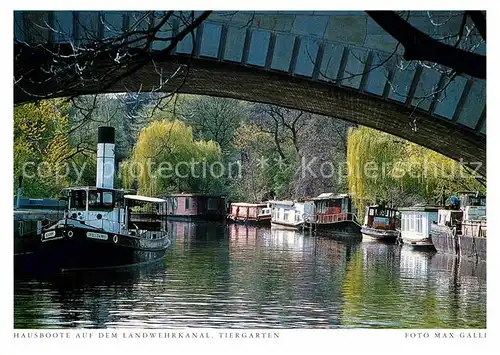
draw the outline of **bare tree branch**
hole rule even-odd
[[[368,15],[392,36],[402,44],[405,49],[404,56],[405,60],[423,60],[438,63],[454,69],[460,73],[464,73],[479,78],[486,79],[486,57],[481,55],[450,46],[434,39],[428,35],[417,29],[392,11],[367,11]]]
[[[482,11],[466,11],[466,13],[471,19],[478,30],[482,38],[486,41],[486,19]]]

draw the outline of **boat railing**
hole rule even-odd
[[[360,224],[357,222],[357,218],[356,214],[349,212],[345,212],[341,213],[324,215],[318,214],[320,215],[316,215],[315,222],[316,223],[322,224],[331,223],[337,223],[347,221],[351,221],[357,224]]]

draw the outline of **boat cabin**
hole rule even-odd
[[[401,213],[401,236],[404,241],[415,242],[426,241],[422,244],[432,244],[430,238],[431,224],[438,220],[438,207],[434,206],[416,206],[414,207],[402,208],[398,209]]]
[[[385,230],[396,230],[396,225],[398,212],[397,210],[380,205],[374,205],[370,206],[367,206],[365,210],[364,222],[364,226],[371,228]]]
[[[306,217],[312,217],[314,214],[314,201],[285,201],[273,200],[268,202],[271,206],[271,216],[272,214],[271,222],[277,224],[289,226],[298,226],[302,225],[305,221]]]
[[[271,220],[271,208],[268,203],[249,203],[240,202],[236,203],[231,203],[230,212],[229,218],[238,221],[260,221]]]
[[[169,218],[192,219],[190,218],[212,219],[216,220],[225,218],[225,197],[220,195],[212,195],[188,193],[182,193],[180,194],[173,194],[165,196],[166,204],[166,214]]]
[[[460,208],[463,212],[462,221],[474,220],[482,220],[486,219],[486,196],[477,192],[460,192],[458,193],[460,204]]]
[[[135,195],[124,195],[124,205],[127,216],[127,225],[129,230],[131,230],[134,235],[136,230],[167,231],[166,224],[166,220],[164,217],[163,211],[165,207],[166,201],[163,199],[145,196]]]
[[[129,230],[142,230],[147,229],[160,230],[164,230],[164,226],[161,222],[161,209],[166,200],[149,197],[134,195],[126,195],[124,190],[108,188],[92,187],[72,187],[66,189],[68,193],[68,201],[67,218],[73,220],[79,221],[80,223],[114,233],[125,233]]]
[[[346,221],[351,221],[355,220],[355,208],[351,196],[347,194],[341,194],[337,195],[332,193],[323,193],[313,199],[315,210],[315,220],[317,224],[328,224]]]
[[[463,211],[461,210],[443,209],[439,209],[438,213],[438,217],[437,224],[442,226],[446,226],[450,227],[455,226],[460,226],[462,221],[463,215]]]
[[[68,208],[67,217],[93,227],[100,228],[116,233],[120,233],[126,222],[126,216],[124,212],[124,191],[110,188],[103,188],[88,186],[90,187],[73,187],[65,189],[68,193]]]
[[[475,192],[458,192],[458,199],[453,198],[451,208],[439,208],[437,225],[455,228],[457,233],[477,237],[486,237],[486,196]]]

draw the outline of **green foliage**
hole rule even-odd
[[[337,163],[345,162],[345,129],[330,124],[332,120],[277,107],[258,106],[236,100],[194,95],[176,95],[161,101],[153,94],[104,94],[78,97],[63,105],[63,100],[54,100],[16,107],[15,123],[15,175],[19,175],[25,162],[47,162],[54,172],[51,177],[35,177],[30,181],[24,181],[25,195],[47,197],[56,195],[62,187],[74,185],[95,185],[97,130],[102,125],[116,127],[116,159],[119,167],[114,186],[128,188],[150,196],[179,191],[215,193],[225,194],[230,200],[261,201],[272,197],[291,198],[332,190],[329,178],[300,177],[298,173],[302,158],[321,157],[322,161],[332,158]],[[54,179],[57,171],[65,168],[61,163],[70,163],[70,169],[64,178]],[[225,170],[220,176],[212,176],[207,168],[214,163],[215,173],[223,166]],[[333,144],[323,144],[327,140],[342,143],[333,150]],[[196,163],[192,172],[188,164],[192,161]],[[330,132],[338,132],[333,137]]]
[[[426,203],[433,204],[440,203],[443,195],[448,196],[461,190],[485,191],[484,187],[459,163],[436,152],[397,137],[365,127],[351,129],[348,136],[347,162],[348,166],[348,183],[350,192],[355,195],[356,204],[359,211],[364,211],[364,206],[370,203],[383,202],[397,206],[410,205],[416,203]]]
[[[23,191],[26,196],[35,197],[41,197],[56,196],[68,182],[68,177],[64,176],[64,167],[62,163],[74,156],[75,150],[70,144],[67,136],[68,126],[67,105],[61,99],[56,100],[49,100],[21,105],[14,108],[14,191],[17,191],[17,177],[23,174]]]
[[[224,154],[229,154],[233,152],[235,134],[241,122],[245,119],[247,114],[246,109],[247,104],[239,100],[207,96],[187,95],[183,95],[179,109],[179,113],[183,120],[193,128],[193,134],[196,139],[207,140],[211,140],[217,143]]]
[[[286,197],[290,195],[290,191],[299,159],[298,155],[293,146],[291,140],[286,140],[282,143],[281,148],[284,152],[286,158],[281,157],[276,148],[272,135],[261,131],[255,124],[247,122],[243,122],[236,131],[235,136],[235,147],[240,153],[241,158],[242,174],[240,178],[235,180],[231,186],[232,194],[231,198],[235,200],[240,199],[247,201],[258,202],[276,196]]]
[[[208,167],[213,163],[219,161],[221,153],[217,144],[212,141],[197,141],[193,139],[192,129],[184,123],[178,120],[154,120],[140,132],[136,147],[130,160],[125,162],[121,166],[123,177],[123,183],[126,188],[134,188],[134,184],[137,184],[138,191],[143,194],[154,196],[165,193],[177,191],[194,192],[213,192],[219,187],[218,182],[209,172],[203,176],[203,165]]]

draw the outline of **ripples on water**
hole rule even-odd
[[[170,224],[174,242],[165,259],[151,264],[113,272],[72,273],[58,276],[44,276],[16,275],[14,282],[14,308],[15,328],[178,328],[193,327],[250,328],[486,328],[486,267],[484,263],[476,264],[431,252],[419,252],[403,247],[373,242],[347,242],[290,231],[232,225],[201,224],[174,222]]]

